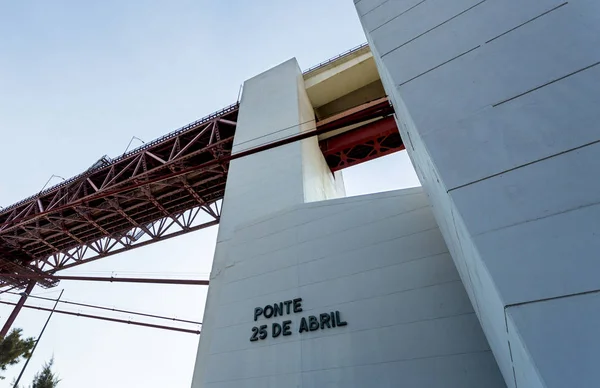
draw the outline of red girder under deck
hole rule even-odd
[[[231,152],[239,108],[237,103],[112,160],[106,160],[81,174],[0,211],[0,288],[6,286],[23,287],[29,278],[36,279],[41,286],[52,287],[57,280],[42,276],[104,257],[210,226],[218,224],[220,216],[220,201],[223,197],[230,159],[277,146],[274,142],[233,156]],[[321,143],[331,168],[335,170],[401,149],[402,143],[391,118],[393,110],[387,99],[383,98],[352,109],[318,123],[314,133],[298,135],[303,137],[316,135],[358,124],[359,128],[329,138]],[[359,123],[374,121],[361,127]]]
[[[0,286],[7,285],[22,286],[25,279],[6,277],[7,273],[38,275],[44,273],[51,273],[103,257],[219,223],[220,211],[217,203],[224,195],[228,162],[218,163],[222,154],[231,154],[238,112],[238,103],[216,113],[197,121],[122,156],[95,166],[79,175],[3,210],[0,214],[0,279]],[[52,287],[52,281],[41,279],[39,284]]]
[[[404,149],[404,145],[397,128],[395,120],[393,116],[387,116],[385,118],[369,123],[337,136],[320,141],[320,147],[328,164],[332,171],[335,171],[387,155]]]

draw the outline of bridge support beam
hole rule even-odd
[[[28,296],[31,292],[35,286],[36,282],[35,280],[31,280],[28,285],[17,304],[15,306],[12,312],[5,323],[0,332],[0,339],[4,338],[8,333],[13,324],[22,308]]]

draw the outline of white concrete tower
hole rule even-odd
[[[217,245],[192,388],[270,387],[277,388],[318,387],[345,387],[502,388],[504,383],[432,213],[425,193],[419,188],[348,198],[331,199],[343,195],[343,183],[329,171],[316,137],[234,160],[230,166]],[[315,128],[315,111],[320,119],[384,95],[371,53],[365,49],[341,59],[311,77],[304,76],[293,59],[245,82],[234,146],[235,152]]]
[[[342,174],[333,175],[328,169],[315,137],[232,161],[230,165],[211,278],[202,331],[206,334],[202,336],[194,377],[195,381],[202,378],[207,364],[214,322],[220,303],[226,269],[245,259],[245,252],[231,253],[232,240],[236,229],[278,212],[306,202],[330,199],[344,196]],[[292,59],[246,81],[244,85],[233,148],[233,153],[238,152],[314,129],[316,124],[312,107],[305,90],[303,76],[296,60]],[[242,289],[234,291],[245,293]]]
[[[398,126],[421,181],[430,198],[437,219],[507,384],[511,387],[596,387],[600,378],[600,371],[595,362],[600,356],[600,262],[597,257],[600,250],[600,127],[600,2],[593,0],[355,0],[355,5],[374,55],[386,90],[395,107]]]

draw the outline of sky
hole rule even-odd
[[[83,171],[104,155],[113,157],[123,153],[133,135],[147,142],[235,102],[243,81],[294,56],[305,69],[366,41],[351,0],[310,0],[298,1],[254,0],[207,1],[195,0],[145,1],[62,1],[0,0],[0,192],[0,206],[7,206],[39,191],[53,174],[68,178]],[[54,315],[22,380],[28,384],[44,362],[54,357],[61,388],[190,387],[199,336],[67,316]],[[62,273],[107,276],[111,274],[153,277],[209,278],[218,228],[213,227],[97,261]],[[207,287],[191,286],[117,284],[63,281],[59,287],[49,290],[37,288],[31,294],[54,298],[64,289],[63,299],[198,321],[202,319]],[[357,195],[419,185],[406,153],[402,152],[344,170],[347,195]],[[48,314],[35,310],[23,310],[15,324],[28,336],[37,337]],[[8,370],[0,387],[8,387],[22,364]],[[11,308],[0,304],[0,323],[4,322]],[[96,314],[135,320],[140,318],[95,311]],[[29,305],[52,306],[49,302],[29,299]],[[61,309],[84,312],[91,311],[62,305]],[[1,300],[15,301],[19,297],[2,294]],[[61,178],[53,178],[49,184],[58,184]],[[142,144],[134,139],[133,146]]]

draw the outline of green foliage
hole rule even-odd
[[[54,374],[51,369],[53,364],[53,358],[45,364],[41,372],[37,373],[34,378],[33,385],[32,383],[32,388],[53,388],[57,387],[57,386],[60,381]]]
[[[21,337],[22,329],[14,329],[4,338],[0,338],[0,371],[5,371],[8,366],[18,364],[21,360],[21,358],[28,358],[35,343],[34,338],[27,338],[25,339]],[[0,379],[4,379],[4,377],[0,375]]]

